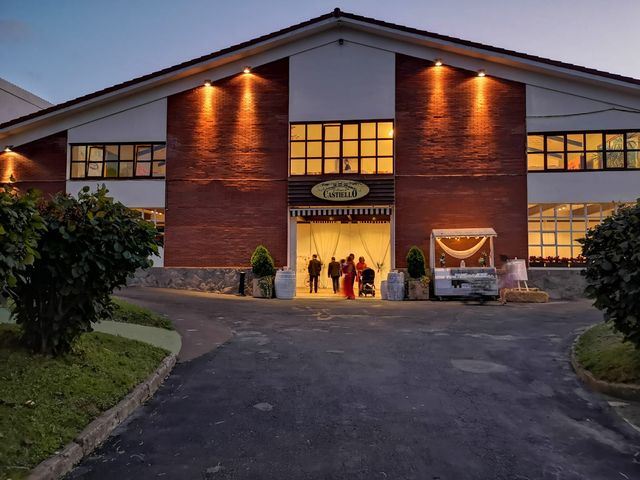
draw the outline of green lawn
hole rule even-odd
[[[640,349],[635,349],[632,343],[623,343],[621,335],[612,330],[608,324],[600,324],[589,329],[579,338],[576,348],[576,357],[580,364],[592,373],[596,378],[610,382],[640,384]]]
[[[151,345],[124,338],[95,332],[82,335],[71,354],[56,359],[28,353],[18,342],[19,328],[14,325],[0,325],[0,478],[22,478],[33,467],[70,441],[96,416],[114,405],[157,367],[167,352]]]
[[[119,299],[113,298],[113,302],[115,305],[114,313],[111,319],[112,321],[142,325],[162,328],[170,330],[175,329],[169,319],[148,309],[140,307]]]

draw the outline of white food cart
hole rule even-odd
[[[486,297],[498,297],[497,273],[494,264],[494,258],[493,239],[498,236],[493,228],[466,228],[464,229],[434,229],[431,234],[430,251],[430,260],[433,272],[434,297],[439,298],[450,296],[461,297],[477,296]],[[482,266],[472,266],[446,267],[438,266],[440,262],[436,258],[436,244],[448,255],[463,262],[481,250],[487,243],[489,244],[488,265]],[[465,250],[455,250],[443,242],[447,239],[473,239],[477,241],[473,247]]]

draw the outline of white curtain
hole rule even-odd
[[[358,223],[357,228],[359,237],[366,255],[366,262],[369,267],[374,269],[378,276],[383,270],[388,270],[390,243],[390,237],[389,224],[374,224]]]
[[[332,256],[336,256],[337,247],[341,236],[342,224],[337,222],[327,223],[314,223],[310,223],[311,250],[311,255],[315,253],[323,265],[319,281],[319,286],[325,289],[328,285],[329,279],[327,275],[327,268]]]
[[[488,237],[483,237],[477,244],[470,248],[466,250],[455,250],[445,245],[440,238],[436,238],[436,241],[443,251],[449,255],[457,259],[465,259],[470,257],[480,250],[486,241]]]

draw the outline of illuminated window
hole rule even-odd
[[[547,171],[579,171],[636,169],[640,168],[640,132],[586,132],[582,133],[562,133],[534,134],[528,135],[527,148],[528,172]]]
[[[105,144],[71,145],[71,164],[70,179],[95,178],[164,178],[166,174],[166,145],[158,143],[149,143],[147,144]]]
[[[299,124],[291,124],[290,135],[290,175],[295,176],[301,175],[360,174],[393,174],[393,157],[394,153],[393,128],[393,121],[367,121],[365,122],[334,122]]]

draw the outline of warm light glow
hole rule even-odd
[[[209,87],[213,86],[212,85],[212,81],[208,79],[207,78],[204,82],[204,86]]]
[[[390,131],[389,129],[388,135],[389,137],[393,137],[394,133],[394,131],[392,128]]]
[[[247,74],[251,73],[251,67],[249,66],[245,66],[243,70],[244,75],[245,74]]]
[[[4,152],[7,153],[12,152],[12,145],[7,145],[6,147],[5,145]]]
[[[478,69],[478,77],[485,77],[486,75],[486,73],[484,69],[480,69],[479,71]]]
[[[436,67],[437,66],[442,66],[443,64],[442,60],[439,58],[437,59],[436,59],[434,63]]]

